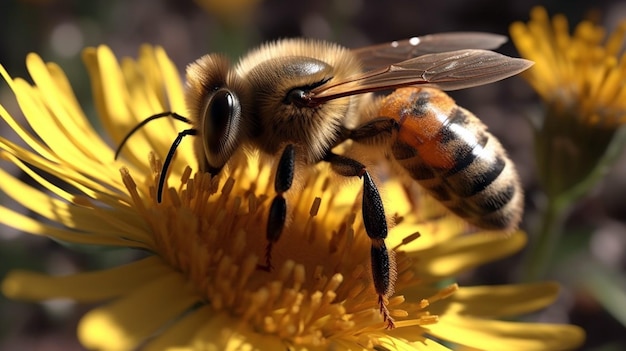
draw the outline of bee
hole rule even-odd
[[[374,287],[378,296],[378,307],[389,328],[395,326],[384,302],[392,293],[394,284],[390,258],[385,243],[388,231],[384,206],[377,188],[365,164],[353,158],[330,151],[350,139],[356,144],[381,145],[390,156],[389,160],[454,213],[480,228],[511,230],[518,226],[522,209],[522,193],[515,168],[498,141],[474,115],[457,105],[441,90],[455,90],[494,82],[514,75],[530,67],[531,61],[505,56],[489,50],[500,46],[507,38],[495,34],[459,32],[429,35],[351,50],[336,44],[309,39],[286,39],[267,43],[251,51],[234,64],[221,54],[207,54],[188,66],[186,98],[190,119],[169,111],[149,117],[130,131],[120,144],[115,157],[131,135],[148,122],[157,118],[168,117],[190,124],[191,128],[180,131],[166,156],[157,189],[157,198],[160,203],[167,170],[177,147],[185,136],[195,136],[194,147],[200,170],[214,176],[220,173],[236,151],[247,148],[277,158],[274,187],[276,194],[270,205],[266,233],[267,242],[265,264],[258,267],[270,271],[272,246],[279,240],[287,218],[285,194],[292,186],[296,164],[310,166],[323,162],[329,162],[332,170],[342,176],[361,178],[363,182],[362,213],[365,230],[371,241],[371,264]],[[385,97],[375,97],[373,92],[395,90]]]

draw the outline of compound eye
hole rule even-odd
[[[205,154],[210,166],[217,168],[221,168],[228,160],[236,148],[239,137],[240,122],[241,116],[241,105],[237,96],[229,90],[224,88],[220,88],[210,95],[203,110],[202,120],[203,143]]]
[[[296,88],[289,91],[284,101],[284,103],[289,104],[294,104],[297,106],[304,106],[306,102],[306,92],[304,89],[300,88]]]

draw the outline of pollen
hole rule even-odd
[[[323,345],[329,338],[358,330],[371,332],[385,328],[386,324],[381,316],[371,276],[370,261],[370,240],[365,234],[360,212],[360,196],[358,186],[352,187],[351,201],[335,187],[329,172],[314,170],[300,180],[297,191],[290,191],[287,198],[290,216],[286,229],[274,248],[272,265],[274,269],[268,272],[259,268],[266,243],[264,230],[267,220],[268,206],[273,195],[270,184],[271,167],[241,165],[232,167],[228,175],[213,179],[207,174],[195,173],[188,167],[181,173],[179,186],[166,189],[162,203],[157,202],[154,183],[159,179],[160,161],[151,155],[153,177],[146,186],[138,186],[127,169],[121,169],[123,181],[130,195],[131,205],[137,208],[154,232],[155,247],[159,255],[184,275],[202,297],[203,301],[216,312],[224,312],[253,326],[256,330],[290,340],[295,344]],[[401,249],[419,237],[419,232],[407,236],[389,252],[396,262],[390,274],[399,287],[415,281],[414,264]],[[407,305],[403,296],[392,296],[385,301],[390,316],[399,320],[416,317],[411,313],[424,308],[418,304]],[[433,317],[420,310],[419,317],[410,324],[433,323]],[[151,196],[141,196],[142,190]]]

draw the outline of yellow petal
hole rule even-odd
[[[2,282],[2,291],[5,296],[13,299],[37,301],[59,298],[67,298],[82,302],[96,302],[120,296],[138,288],[172,271],[170,266],[165,265],[158,257],[152,256],[142,260],[107,270],[56,277],[28,271],[11,271]]]
[[[433,340],[425,338],[423,341],[417,342],[408,342],[400,338],[388,337],[379,338],[377,344],[374,349],[357,345],[345,345],[344,348],[332,348],[332,350],[336,350],[354,351],[356,350],[363,351],[377,350],[392,351],[453,351],[452,350]],[[392,331],[388,334],[394,334]]]
[[[88,312],[79,323],[78,330],[78,336],[82,344],[88,348],[103,350],[131,350],[136,348],[156,331],[179,316],[198,302],[198,295],[186,286],[185,278],[179,273],[171,270],[166,274],[161,274],[159,278],[141,286],[137,289],[109,304]]]
[[[410,345],[404,346],[400,350],[412,351],[410,350],[425,351],[451,351],[451,349],[441,344],[436,341],[429,339],[427,339],[423,342],[419,342],[411,343]],[[392,350],[394,349],[389,349]]]
[[[0,154],[6,159],[12,162],[22,170],[26,174],[46,189],[50,191],[64,200],[69,202],[77,196],[77,195],[68,193],[65,189],[54,184],[45,177],[41,176],[24,162],[16,156],[12,154],[0,151]],[[69,181],[69,183],[73,185],[72,183],[76,184],[78,189],[85,189],[87,194],[94,194],[92,191],[86,190],[87,188],[79,182],[75,182]],[[45,171],[51,171],[47,173],[55,173],[54,169],[46,168],[38,168]],[[0,146],[9,146],[1,140],[0,139]],[[36,162],[39,166],[43,166],[43,163]],[[37,155],[29,155],[36,159],[37,159]],[[26,159],[34,160],[29,157]]]
[[[175,324],[165,330],[148,343],[143,349],[146,351],[160,351],[174,348],[178,350],[186,347],[190,347],[192,338],[197,331],[198,330],[215,316],[215,313],[211,307],[205,305],[197,309],[190,312],[175,322]],[[210,348],[205,349],[210,350]]]
[[[96,48],[89,48],[83,51],[83,60],[90,76],[91,85],[94,96],[94,103],[103,126],[107,133],[115,142],[119,142],[133,127],[139,123],[128,107],[128,103],[131,103],[120,67],[112,52],[107,48],[103,46]],[[133,162],[127,167],[135,167],[145,174],[150,174],[150,169],[145,163],[145,157],[152,149],[145,139],[146,136],[139,133],[133,140],[132,146],[124,149],[126,156]]]
[[[484,233],[480,233],[459,237],[437,246],[426,250],[415,252],[408,252],[409,256],[413,257],[421,263],[417,266],[421,273],[420,277],[426,280],[436,280],[457,275],[462,272],[484,263],[493,261],[500,258],[505,257],[521,249],[525,244],[527,240],[524,232],[516,232],[509,236],[499,235]]]
[[[47,147],[37,138],[36,138],[22,126],[22,123],[18,123],[1,104],[0,106],[0,116],[6,121],[10,128],[38,154],[48,159],[56,159]],[[9,84],[9,86],[16,96],[19,104],[21,95],[20,89],[14,80],[11,78],[2,65],[0,65],[0,73],[5,81]]]
[[[282,350],[288,348],[281,339],[275,335],[267,334],[261,334],[251,330],[248,324],[237,323],[239,320],[228,317],[224,314],[220,314],[212,319],[196,332],[195,336],[191,339],[191,343],[201,348],[208,344],[210,350],[212,345],[216,350],[233,351],[253,351]]]
[[[181,75],[178,69],[172,61],[167,55],[165,51],[162,47],[158,46],[154,48],[154,54],[157,61],[159,70],[162,72],[165,84],[164,86],[167,99],[169,110],[193,119],[193,116],[189,116],[184,97],[184,85],[181,79]],[[196,157],[192,147],[183,147],[176,151],[178,156],[185,163],[191,165],[197,164]],[[176,123],[174,129],[178,131],[190,127],[180,123]],[[172,134],[171,137],[176,136]]]
[[[43,85],[33,87],[23,80],[15,80],[15,84],[21,89],[16,92],[18,100],[22,100],[20,106],[28,122],[35,132],[56,155],[63,155],[63,158],[75,160],[79,164],[87,158],[73,143],[72,136],[68,136],[63,124],[67,121],[69,125],[75,117],[67,114],[60,105],[59,101],[63,99],[62,92],[57,89],[51,81],[47,67],[40,57],[31,53],[27,58],[27,67],[35,83]]]
[[[130,130],[147,118],[155,114],[168,111],[160,96],[163,91],[163,79],[152,49],[146,46],[141,49],[139,61],[124,60],[121,68],[114,55],[108,47],[100,46],[95,53],[95,63],[93,57],[87,61],[92,65],[96,65],[95,78],[102,86],[101,98],[104,100],[100,102],[103,120],[103,124],[115,142],[119,143]],[[180,123],[176,121],[176,128],[172,119],[162,118],[145,125],[130,138],[124,148],[123,154],[129,156],[134,165],[145,168],[145,158],[148,153],[154,151],[163,159],[180,130],[185,129],[179,127]],[[180,176],[183,167],[172,167],[172,176]],[[181,144],[181,150],[187,148],[192,149],[191,143]],[[150,174],[150,169],[144,169],[144,173]],[[191,156],[193,151],[187,151],[186,155]]]
[[[158,63],[159,69],[162,72],[165,84],[164,86],[166,90],[167,100],[169,102],[169,106],[172,111],[187,115],[188,112],[184,98],[184,91],[180,73],[178,69],[167,55],[165,51],[162,47],[158,46],[154,48],[154,54]]]
[[[67,159],[73,159],[78,162],[103,159],[101,158],[111,159],[113,154],[110,148],[93,129],[75,100],[74,94],[62,70],[55,64],[45,64],[38,55],[32,54],[27,57],[27,67],[36,86],[36,90],[43,104],[49,112],[51,118],[44,118],[40,115],[29,118],[29,123],[57,155],[68,155]],[[100,164],[95,162],[92,166],[84,171],[91,171],[96,175],[100,173],[99,168],[105,168]]]
[[[584,332],[579,327],[568,325],[554,325],[534,323],[520,323],[489,320],[453,315],[440,316],[439,323],[429,326],[430,334],[438,338],[485,351],[548,351],[571,350],[581,345],[584,340]]]
[[[18,230],[35,235],[45,236],[61,242],[90,245],[113,246],[136,248],[145,249],[149,249],[148,245],[144,243],[136,241],[131,241],[126,238],[115,236],[102,236],[89,233],[84,233],[56,228],[45,224],[28,216],[18,213],[3,206],[0,206],[0,218],[3,218],[3,222]]]
[[[0,169],[0,179],[5,193],[27,208],[53,222],[58,223],[78,231],[75,235],[83,235],[87,233],[104,236],[123,237],[128,240],[139,242],[151,242],[152,238],[148,233],[146,225],[138,215],[122,215],[122,213],[113,214],[115,210],[81,206],[52,198],[47,194],[41,192],[23,183],[4,171]],[[6,221],[11,226],[14,223]],[[107,221],[101,220],[103,216]]]
[[[557,283],[532,283],[534,284],[491,286],[478,286],[462,287],[451,296],[428,307],[430,312],[437,315],[453,312],[462,315],[469,315],[479,317],[493,317],[498,318],[515,316],[538,310],[547,306],[554,302],[558,295],[559,287]]]
[[[101,182],[96,181],[80,172],[76,172],[76,167],[89,167],[89,165],[84,163],[83,164],[77,163],[70,167],[66,164],[43,158],[26,150],[19,146],[5,139],[0,137],[0,149],[5,151],[26,163],[50,174],[62,179],[70,185],[75,187],[85,194],[93,198],[99,197],[96,194],[107,194],[111,197],[120,198],[120,192],[113,193],[112,189],[104,185],[117,186],[119,190],[121,185],[116,184],[115,179],[111,179],[111,173],[102,174],[102,176],[107,174],[110,176]]]

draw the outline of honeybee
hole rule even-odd
[[[188,65],[186,98],[190,119],[169,111],[150,117],[130,131],[118,148],[118,152],[129,137],[146,123],[157,118],[170,117],[190,124],[191,128],[181,131],[166,156],[158,185],[157,197],[160,202],[167,170],[177,147],[185,136],[195,135],[194,148],[201,171],[217,176],[237,150],[246,147],[277,158],[274,189],[276,194],[270,206],[266,231],[267,240],[266,261],[260,268],[270,270],[272,246],[279,240],[287,215],[287,205],[284,195],[292,186],[296,163],[306,165],[328,162],[338,175],[363,178],[362,212],[365,229],[371,241],[372,274],[380,311],[389,328],[395,325],[385,305],[385,298],[392,294],[394,282],[390,269],[390,258],[385,243],[388,230],[383,202],[366,166],[358,160],[330,151],[348,139],[356,143],[383,145],[389,159],[454,213],[480,228],[512,230],[519,224],[522,208],[522,193],[515,168],[498,141],[474,115],[459,106],[442,91],[466,88],[494,82],[516,74],[530,67],[531,61],[509,57],[487,50],[496,48],[506,40],[503,36],[484,33],[459,32],[425,36],[352,50],[328,42],[303,39],[285,39],[265,44],[251,51],[234,64],[221,54],[209,54]],[[374,97],[372,92],[394,90],[385,97]]]

